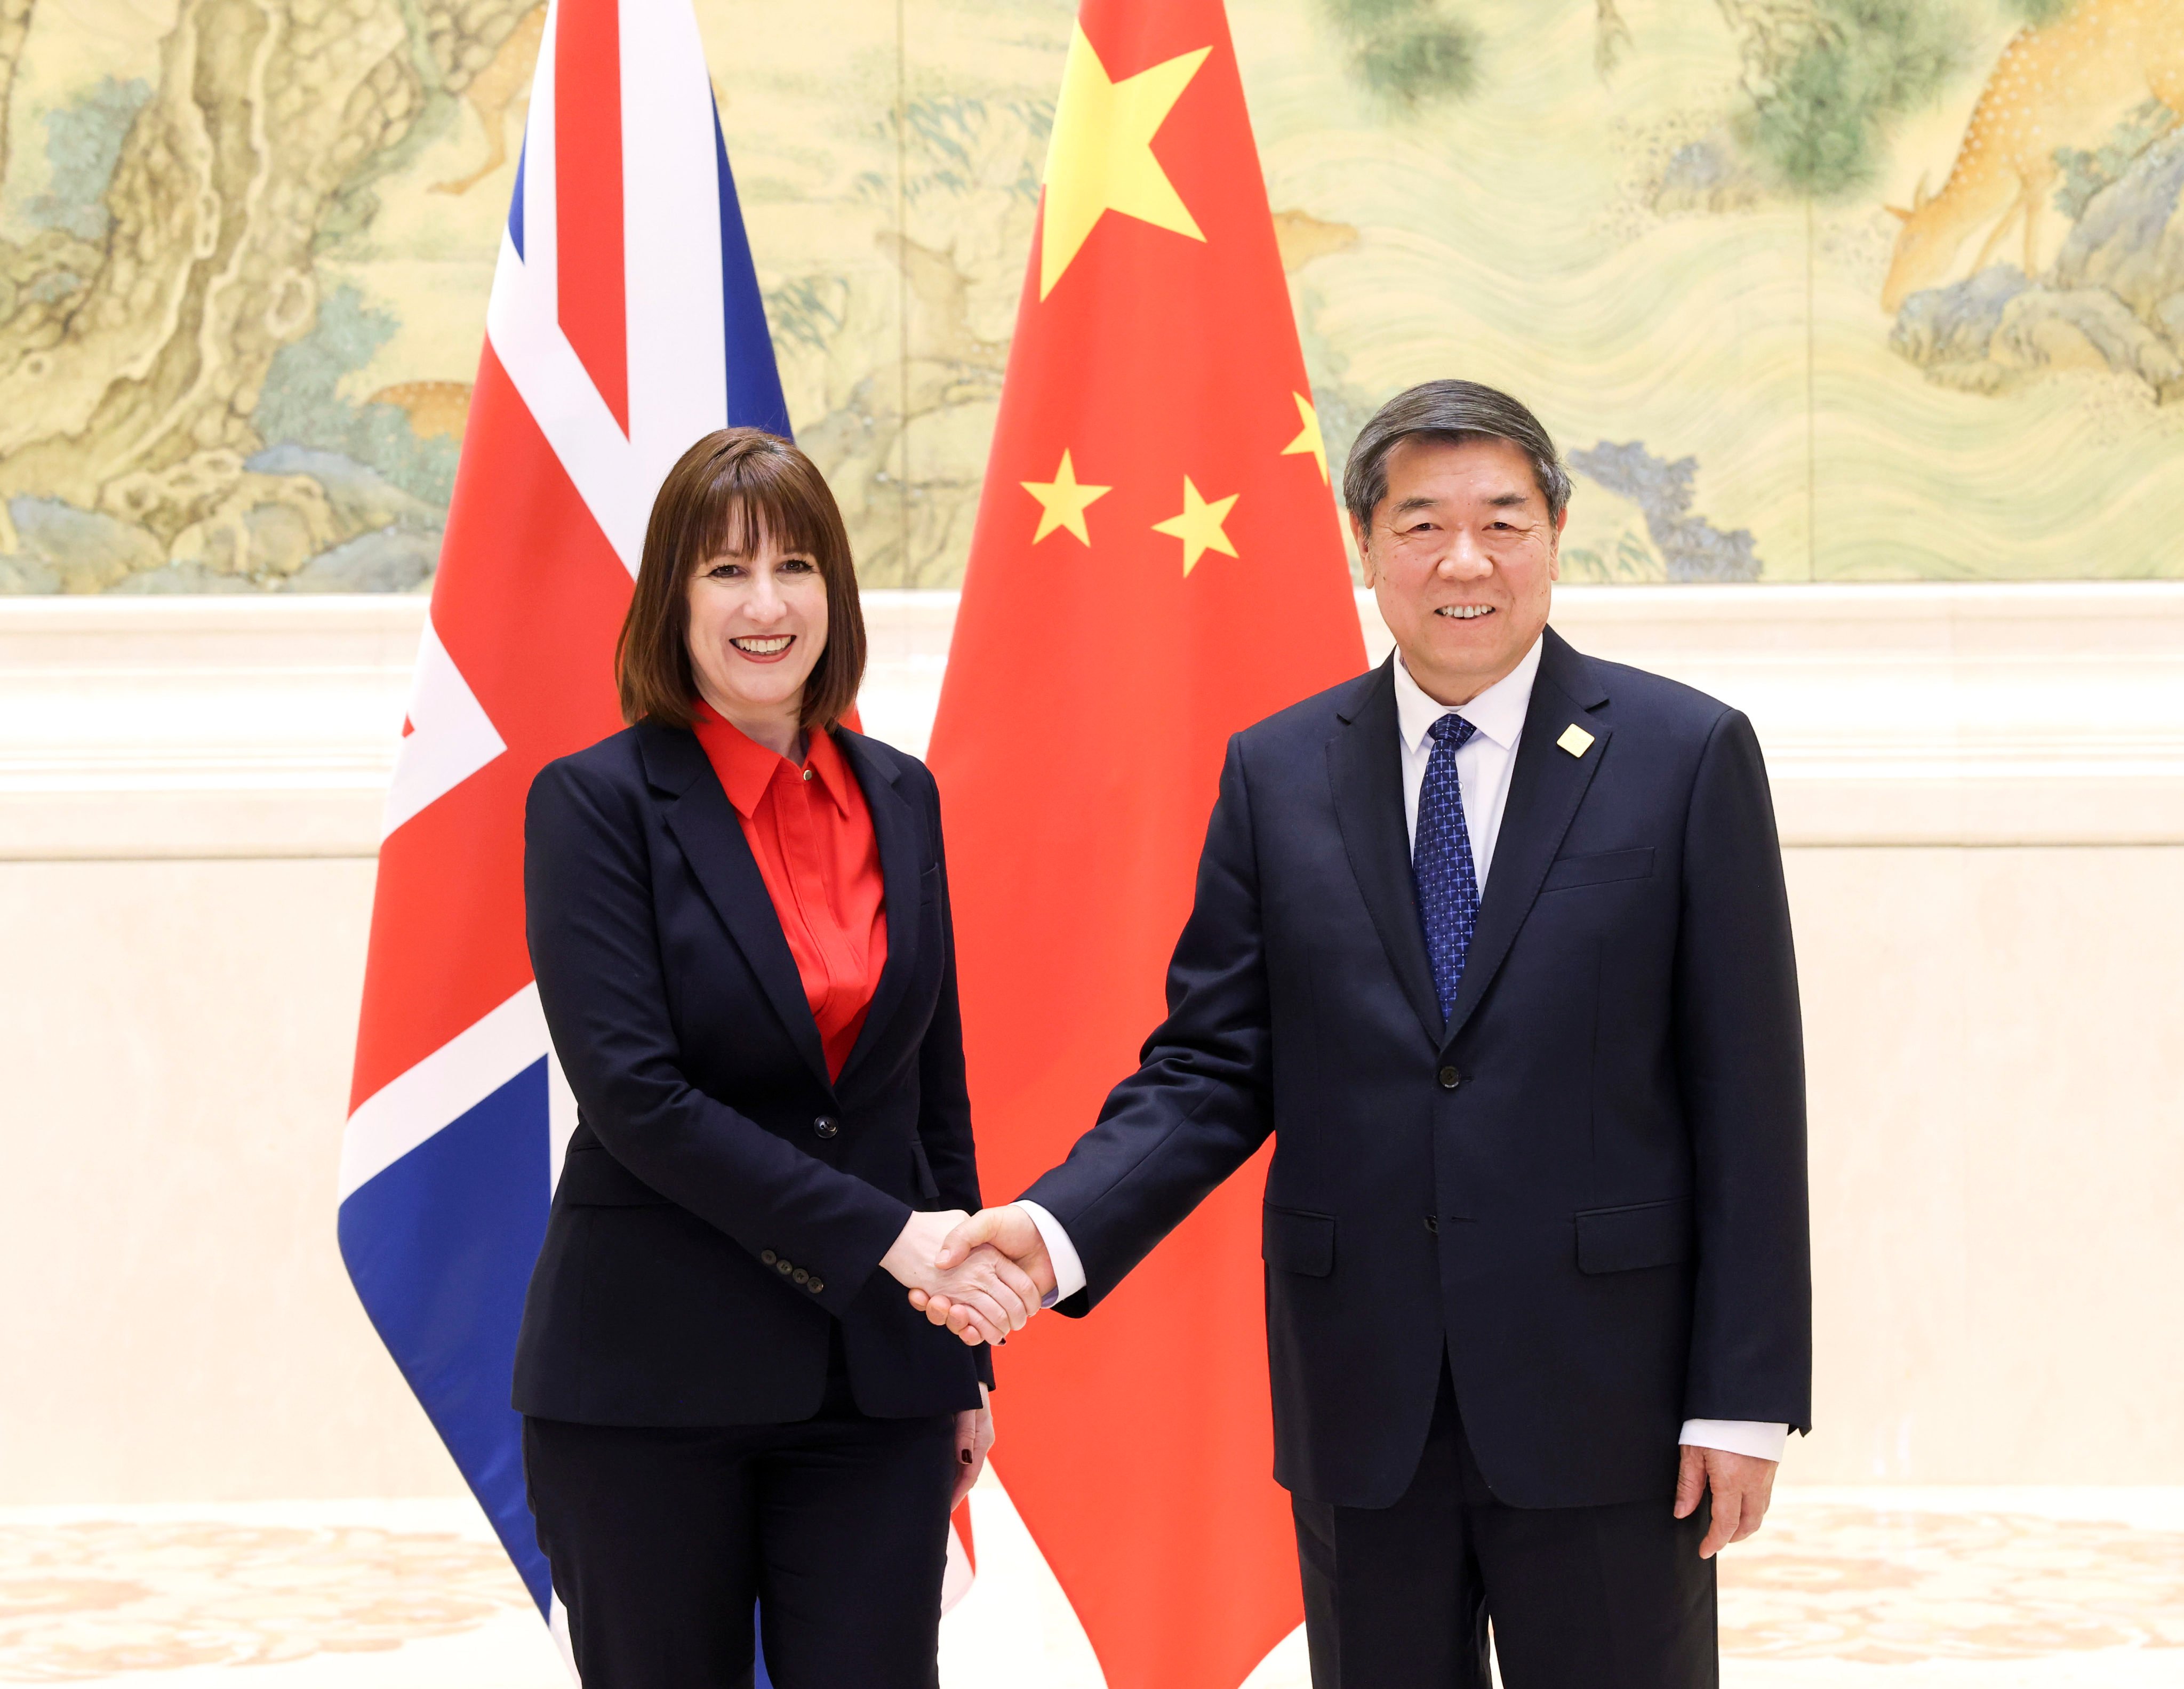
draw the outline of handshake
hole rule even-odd
[[[915,1212],[879,1264],[907,1288],[909,1301],[934,1324],[947,1326],[969,1345],[999,1343],[1027,1324],[1056,1286],[1056,1276],[1037,1227],[1022,1208],[1010,1204],[969,1215],[962,1211]]]

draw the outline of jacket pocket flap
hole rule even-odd
[[[1586,885],[1648,878],[1652,874],[1655,851],[1652,846],[1561,858],[1552,864],[1541,887],[1545,892]]]
[[[1333,1216],[1278,1207],[1269,1204],[1263,1207],[1262,1257],[1269,1266],[1285,1271],[1313,1276],[1327,1276],[1332,1273],[1334,1257],[1335,1220]]]
[[[568,1205],[592,1207],[667,1206],[671,1201],[641,1182],[603,1148],[571,1148],[566,1157],[557,1192]]]
[[[1578,1263],[1581,1273],[1607,1274],[1666,1265],[1690,1260],[1695,1252],[1691,1201],[1686,1197],[1654,1202],[1583,1212],[1575,1216]]]

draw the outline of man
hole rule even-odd
[[[1489,1619],[1507,1689],[1716,1683],[1714,1553],[1759,1527],[1789,1427],[1809,1429],[1809,1282],[1801,1034],[1788,911],[1767,783],[1755,735],[1741,714],[1672,681],[1581,656],[1546,626],[1570,485],[1544,429],[1515,399],[1469,382],[1435,381],[1395,398],[1358,436],[1343,489],[1368,579],[1399,649],[1381,668],[1270,717],[1233,739],[1168,989],[1169,1016],[1064,1165],[952,1235],[943,1263],[987,1243],[1017,1258],[1067,1315],[1084,1313],[1273,1132],[1262,1235],[1279,1480],[1292,1491],[1314,1684],[1320,1689],[1468,1689],[1485,1683]]]

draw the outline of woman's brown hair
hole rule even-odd
[[[866,641],[849,540],[837,504],[816,465],[791,442],[759,429],[735,426],[706,435],[689,449],[668,473],[651,509],[637,583],[616,648],[616,672],[623,718],[631,724],[646,717],[679,728],[690,725],[697,690],[688,647],[689,578],[701,563],[727,555],[749,555],[766,538],[784,550],[811,555],[826,585],[827,641],[805,686],[800,725],[829,729],[852,708],[866,666]]]

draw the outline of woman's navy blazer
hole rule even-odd
[[[878,1264],[914,1210],[980,1207],[967,1092],[937,786],[922,763],[874,739],[839,729],[836,738],[870,807],[885,887],[888,956],[866,1020],[838,1079],[832,1083],[794,961],[737,816],[694,733],[646,722],[543,768],[528,794],[525,862],[528,943],[545,1018],[579,1111],[526,1302],[515,1359],[513,1405],[524,1414],[603,1425],[688,1426],[793,1422],[815,1413],[826,1385],[831,1323],[838,1319],[855,1399],[867,1415],[900,1419],[976,1408],[990,1361],[909,1307],[903,1287]]]

